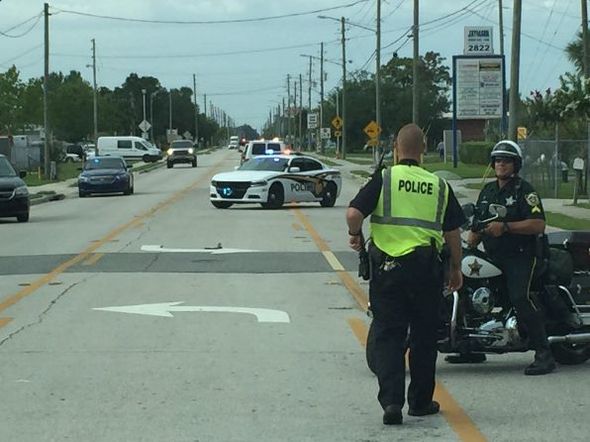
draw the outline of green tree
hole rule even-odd
[[[583,73],[583,69],[584,65],[583,60],[583,45],[582,32],[581,30],[576,34],[576,39],[568,44],[565,49],[568,59],[575,66],[577,73]]]
[[[0,132],[6,131],[8,133],[13,133],[15,129],[22,126],[22,121],[19,121],[19,118],[22,114],[22,107],[21,96],[24,89],[24,85],[19,77],[19,72],[14,65],[5,72],[0,74]]]

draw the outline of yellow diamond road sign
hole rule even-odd
[[[375,121],[371,121],[364,129],[364,131],[369,137],[373,139],[378,137],[381,132],[381,128],[379,126]]]
[[[337,116],[335,116],[332,120],[331,122],[335,129],[340,129],[342,126],[343,121],[341,117]]]
[[[518,127],[517,130],[517,137],[519,140],[523,140],[527,138],[527,128],[525,127]]]

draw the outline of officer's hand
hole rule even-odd
[[[458,290],[462,287],[463,281],[463,277],[462,273],[460,269],[451,269],[449,276],[448,290],[451,292]]]
[[[481,240],[481,235],[477,233],[469,231],[467,239],[467,243],[470,248],[476,248],[479,243]]]
[[[349,235],[349,246],[354,250],[358,252],[362,250],[363,246],[362,238],[361,235],[357,235],[353,236],[354,235]]]
[[[502,235],[505,231],[504,223],[495,221],[489,224],[484,230],[487,235],[494,237],[498,237]]]

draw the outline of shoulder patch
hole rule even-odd
[[[529,206],[534,207],[538,206],[540,204],[540,200],[536,192],[533,192],[526,195],[525,194],[525,199],[527,202]]]

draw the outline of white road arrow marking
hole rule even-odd
[[[158,245],[142,245],[141,248],[142,251],[150,252],[171,253],[198,253],[221,254],[244,253],[251,253],[260,252],[259,250],[239,249],[226,248],[198,249],[192,249],[170,248],[166,248],[162,246]]]
[[[100,308],[93,308],[93,310],[111,311],[114,312],[136,314],[166,317],[173,317],[172,312],[215,312],[238,313],[251,314],[256,316],[258,322],[290,323],[289,315],[285,311],[271,309],[259,308],[236,307],[216,306],[179,306],[184,302],[171,302],[135,305],[106,307]]]

